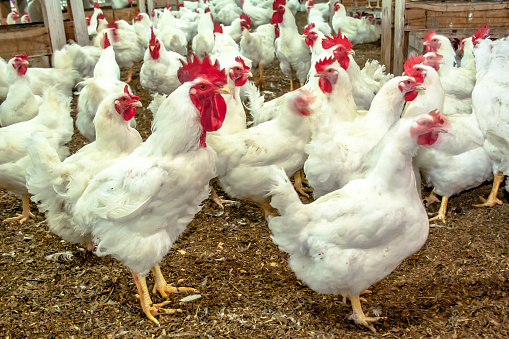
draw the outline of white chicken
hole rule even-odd
[[[382,138],[389,129],[400,117],[406,101],[414,100],[422,86],[422,77],[415,78],[407,76],[399,77],[390,80],[375,97],[368,113],[363,116],[355,116],[355,104],[352,108],[353,100],[349,78],[344,68],[336,67],[329,60],[324,58],[323,63],[317,63],[317,74],[322,80],[319,86],[323,92],[328,94],[321,107],[316,110],[322,113],[317,114],[311,141],[304,149],[309,156],[304,166],[304,171],[310,185],[314,189],[313,194],[317,198],[341,188],[354,179],[362,178],[366,170],[364,160],[366,155]],[[347,114],[347,110],[354,111]]]
[[[252,21],[253,26],[257,27],[258,26],[269,23],[271,19],[273,12],[271,6],[273,1],[269,0],[263,1],[248,0],[244,0],[242,8],[244,13],[250,17]]]
[[[122,92],[126,84],[120,81],[120,70],[115,60],[115,52],[109,41],[108,35],[102,32],[103,38],[103,50],[101,56],[94,69],[94,78],[89,78],[78,84],[82,88],[79,93],[78,101],[77,105],[78,111],[76,122],[76,126],[81,134],[91,141],[95,141],[95,127],[93,123],[94,118],[100,104],[109,94]]]
[[[361,307],[360,296],[369,287],[389,274],[407,257],[421,248],[427,239],[429,228],[427,214],[416,190],[412,159],[419,145],[432,145],[443,130],[428,114],[412,120],[401,119],[387,133],[376,147],[376,162],[365,178],[352,181],[341,189],[330,193],[309,204],[302,203],[282,170],[274,169],[272,177],[271,203],[278,211],[281,216],[269,217],[268,221],[274,243],[283,251],[289,254],[289,265],[298,278],[316,292],[343,296],[350,299],[354,312],[349,318],[375,332],[370,322],[377,321],[380,317],[366,317]]]
[[[306,157],[303,147],[310,141],[309,116],[312,112],[309,106],[313,103],[315,98],[309,91],[299,90],[292,93],[291,99],[285,102],[287,108],[275,119],[231,135],[216,136],[210,135],[207,140],[211,147],[218,153],[217,174],[219,182],[227,194],[234,198],[247,199],[255,202],[263,209],[265,217],[273,213],[266,195],[269,191],[267,172],[271,165],[276,165],[283,168],[288,176],[292,176],[296,172],[301,169]]]
[[[181,54],[183,56],[187,56],[187,49],[188,41],[185,34],[182,30],[177,27],[177,23],[175,18],[172,14],[170,10],[164,9],[158,29],[156,36],[160,42],[161,41],[167,50]]]
[[[244,56],[249,58],[253,63],[253,69],[258,70],[259,75],[257,81],[260,87],[264,84],[263,73],[263,69],[265,65],[270,65],[274,59],[275,55],[275,48],[274,44],[275,38],[275,30],[272,24],[265,24],[257,27],[255,31],[251,33],[248,28],[242,31],[242,37],[240,41],[240,53]]]
[[[0,102],[4,101],[7,96],[9,85],[6,80],[6,70],[7,64],[4,59],[0,56]]]
[[[331,35],[331,28],[325,17],[324,17],[322,12],[318,6],[313,0],[307,0],[307,20],[308,24],[314,23],[317,29],[325,35]],[[327,6],[327,14],[328,12],[328,4],[324,4]]]
[[[285,8],[285,0],[275,0],[273,4],[274,13],[272,17],[272,23],[278,24],[280,32],[280,36],[275,40],[275,47],[276,55],[279,60],[281,69],[284,75],[290,78],[290,90],[293,91],[293,72],[295,72],[301,87],[306,81],[310,66],[310,62],[311,58],[309,50],[303,38],[299,33],[296,26],[295,19],[290,11]]]
[[[72,64],[72,68],[78,72],[81,78],[92,77],[95,65],[98,61],[102,51],[102,47],[90,46],[81,46],[75,42],[71,42],[63,47],[62,49],[58,50],[53,53],[53,65],[58,69],[63,69]]]
[[[224,25],[231,25],[239,16],[243,14],[243,10],[237,4],[234,0],[220,0],[213,3],[214,13],[214,19]]]
[[[154,316],[160,313],[174,313],[178,310],[166,310],[161,307],[169,302],[157,305],[152,303],[146,283],[145,277],[152,268],[155,278],[155,288],[163,297],[170,293],[182,291],[187,289],[169,286],[162,275],[158,265],[194,216],[201,208],[201,202],[208,197],[209,182],[215,175],[216,153],[205,143],[206,133],[219,129],[226,113],[226,105],[220,94],[226,82],[226,74],[216,65],[212,65],[208,57],[201,62],[196,59],[188,61],[179,72],[179,79],[184,83],[162,103],[152,125],[153,134],[132,153],[99,173],[93,178],[76,204],[74,215],[79,224],[84,226],[84,232],[90,232],[97,247],[96,254],[100,256],[110,255],[119,260],[131,270],[140,298],[141,306],[147,318],[158,324]]]
[[[205,53],[210,54],[214,46],[214,25],[210,11],[208,11],[202,15],[199,19],[198,24],[198,34],[193,38],[192,43],[192,51],[200,57],[204,57]]]
[[[332,27],[334,32],[340,31],[354,44],[368,43],[376,41],[380,38],[381,34],[380,28],[372,24],[364,16],[360,19],[347,16],[345,6],[337,1],[334,5],[334,9],[335,13],[332,20]]]
[[[70,103],[71,99],[66,97],[54,87],[48,87],[43,96],[43,102],[39,109],[39,113],[35,118],[6,127],[0,128],[0,187],[22,197],[22,214],[16,217],[9,218],[4,221],[11,221],[18,220],[22,222],[33,216],[30,210],[29,204],[30,196],[26,187],[26,169],[31,163],[30,158],[24,144],[25,140],[34,132],[40,133],[43,137],[47,139],[51,147],[55,149],[60,159],[64,159],[70,152],[65,144],[71,140],[73,132],[73,121],[70,115]]]
[[[170,94],[182,84],[178,81],[177,72],[181,65],[180,61],[185,59],[178,53],[170,51],[166,51],[165,46],[156,37],[152,30],[149,46],[145,53],[144,62],[140,71],[140,83],[142,87],[150,93]]]
[[[504,176],[509,174],[509,98],[507,94],[509,89],[509,82],[506,76],[501,76],[509,73],[509,41],[502,39],[494,41],[485,38],[474,51],[477,73],[477,80],[472,95],[473,110],[477,117],[480,129],[485,137],[484,148],[489,155],[493,162],[492,170],[495,175],[492,190],[488,198],[484,200],[482,206],[494,206],[503,202],[497,198],[499,186],[504,181]],[[509,185],[506,184],[506,191]]]
[[[32,195],[32,200],[39,203],[38,207],[41,212],[46,212],[46,218],[50,231],[72,243],[84,243],[90,252],[94,247],[89,233],[82,234],[80,227],[76,226],[73,217],[73,212],[76,202],[83,193],[89,182],[97,173],[113,164],[118,159],[126,156],[142,143],[142,139],[138,132],[129,126],[129,122],[136,112],[136,107],[142,107],[138,97],[132,95],[127,91],[127,84],[122,93],[113,93],[106,97],[99,107],[94,120],[96,131],[96,140],[80,149],[78,152],[67,158],[62,162],[54,149],[41,134],[36,133],[25,141],[33,165],[27,168],[27,188]]]
[[[225,33],[231,36],[233,40],[237,43],[239,43],[242,37],[243,32],[246,30],[250,31],[249,30],[251,25],[251,19],[244,13],[242,13],[239,18],[235,19],[230,26],[227,26],[223,27]]]
[[[0,106],[0,126],[5,127],[20,122],[29,120],[33,118],[38,114],[39,108],[42,102],[42,98],[38,96],[34,95],[30,87],[30,78],[27,74],[28,57],[25,55],[16,55],[10,59],[5,70],[6,74],[6,81],[9,86],[8,92],[5,100]]]
[[[90,19],[90,22],[87,28],[88,34],[90,36],[96,36],[98,33],[97,29],[99,24],[98,19],[99,21],[99,14],[104,20],[104,15],[102,10],[100,9],[99,2],[95,2],[94,4],[94,8],[93,13]]]
[[[149,40],[150,40],[152,23],[148,14],[144,13],[138,13],[135,18],[133,25],[134,30],[136,33],[138,37],[142,42],[145,48],[148,48]]]

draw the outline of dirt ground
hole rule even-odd
[[[223,213],[208,200],[160,265],[168,281],[199,289],[201,298],[186,302],[179,302],[186,295],[172,295],[170,307],[183,309],[181,314],[159,316],[160,327],[155,326],[142,312],[136,295],[136,288],[128,269],[112,258],[100,258],[85,252],[81,246],[68,243],[48,232],[43,213],[36,213],[36,204],[31,205],[37,218],[21,225],[16,222],[0,224],[0,334],[5,338],[157,338],[184,337],[221,338],[509,338],[509,277],[508,244],[509,196],[504,188],[498,193],[505,205],[489,208],[474,208],[479,196],[487,196],[492,184],[487,184],[451,198],[447,223],[432,225],[427,243],[414,255],[406,259],[393,273],[373,286],[362,307],[371,315],[376,313],[387,318],[376,323],[376,335],[350,321],[351,307],[342,303],[342,297],[318,294],[299,281],[288,267],[287,256],[272,243],[268,227],[259,208],[248,202],[227,206]],[[137,113],[138,129],[145,139],[150,133],[151,113],[145,108],[151,99],[139,84],[139,65],[137,65],[132,86],[144,105]],[[275,61],[264,73],[267,84],[267,98],[280,95],[290,88]],[[0,194],[0,220],[21,212],[21,200],[2,190]],[[356,46],[356,58],[361,66],[367,58],[380,58],[380,44]],[[85,139],[77,133],[69,145],[73,152],[84,145]],[[55,260],[47,260],[48,255],[67,251],[72,254],[67,258],[62,256]],[[428,209],[431,214],[439,207],[434,205]],[[163,301],[159,296],[153,296],[155,302]],[[148,278],[150,289],[153,278]]]

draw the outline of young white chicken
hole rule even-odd
[[[152,30],[149,46],[145,52],[144,61],[140,71],[140,83],[143,88],[152,94],[156,93],[169,94],[181,85],[176,73],[181,66],[181,60],[185,59],[178,53],[170,51],[166,51],[164,44],[157,39],[153,31]]]
[[[26,169],[31,163],[29,155],[24,143],[27,138],[34,132],[40,133],[43,137],[47,139],[50,145],[57,153],[60,159],[64,159],[69,154],[69,150],[65,145],[71,140],[73,132],[73,120],[70,115],[70,103],[71,99],[66,97],[54,87],[48,87],[43,96],[43,101],[39,109],[38,115],[30,120],[21,122],[5,127],[0,128],[0,187],[9,191],[22,197],[22,214],[16,217],[9,218],[4,221],[11,221],[18,220],[22,222],[33,216],[30,211],[29,202],[30,196],[26,187]]]
[[[341,189],[330,193],[309,204],[302,203],[282,170],[274,168],[272,178],[271,203],[278,211],[281,216],[269,217],[268,221],[274,243],[283,251],[289,254],[289,265],[298,278],[316,292],[328,294],[341,295],[350,299],[354,311],[349,318],[375,332],[370,322],[377,321],[380,317],[367,317],[362,310],[359,296],[372,285],[391,273],[404,259],[421,248],[427,239],[429,228],[428,217],[416,189],[412,161],[418,145],[431,145],[438,139],[438,133],[443,131],[440,125],[429,115],[423,115],[416,119],[400,119],[385,135],[373,152],[378,153],[376,163],[363,179],[351,181]]]
[[[179,310],[166,310],[161,307],[169,303],[153,304],[144,278],[152,270],[155,277],[155,288],[164,298],[168,293],[191,291],[195,289],[168,286],[158,265],[194,216],[201,208],[201,202],[208,197],[209,182],[215,175],[216,154],[205,142],[207,132],[215,131],[220,128],[226,113],[226,105],[220,94],[226,82],[226,74],[206,58],[201,62],[195,57],[183,65],[179,72],[179,79],[184,83],[161,104],[152,124],[152,134],[132,153],[100,172],[93,178],[76,204],[74,216],[79,224],[84,226],[83,232],[90,232],[97,248],[96,255],[103,256],[110,255],[120,261],[131,270],[145,315],[155,323],[160,324],[154,317],[161,313],[175,313]]]
[[[129,126],[130,121],[136,113],[136,107],[142,107],[138,97],[130,94],[126,85],[124,92],[109,94],[100,105],[94,119],[94,123],[96,131],[96,140],[88,144],[62,162],[58,156],[55,150],[41,134],[35,133],[24,142],[31,157],[32,165],[27,167],[27,175],[26,179],[28,191],[33,195],[32,200],[39,203],[38,207],[41,212],[46,212],[46,218],[50,231],[72,243],[84,243],[89,251],[93,250],[92,238],[90,233],[82,233],[81,228],[77,226],[73,217],[73,212],[76,202],[83,193],[91,179],[102,170],[108,167],[119,159],[128,155],[141,144],[142,140],[138,132]]]
[[[20,122],[29,120],[33,118],[38,114],[39,108],[42,102],[42,98],[33,94],[30,85],[30,78],[27,74],[28,57],[25,55],[16,55],[10,59],[5,70],[6,74],[6,81],[9,86],[8,92],[5,100],[0,106],[0,126],[5,127]]]
[[[200,16],[198,23],[198,33],[192,40],[192,51],[200,57],[204,57],[205,53],[210,54],[214,46],[214,26],[210,10]]]
[[[170,10],[164,9],[159,25],[156,36],[160,42],[161,41],[168,51],[176,52],[183,56],[187,56],[187,49],[188,41],[185,34],[182,30],[177,27],[177,23],[175,18]]]

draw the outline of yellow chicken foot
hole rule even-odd
[[[293,78],[290,78],[290,91],[293,91],[294,90],[293,85]]]
[[[496,176],[495,177],[494,176],[492,189],[489,196],[488,195],[488,199],[481,197],[480,198],[483,203],[481,204],[475,204],[472,206],[479,207],[492,207],[496,205],[496,204],[501,205],[503,204],[502,201],[497,198],[497,194],[499,189],[500,184],[503,182],[505,176],[504,176],[502,172],[498,172]]]
[[[428,197],[427,196],[424,200],[426,207],[430,207],[428,206],[436,202],[440,202],[440,201],[436,195],[433,190],[432,190]]]
[[[438,213],[438,215],[428,220],[431,221],[429,222],[438,220],[444,222],[445,222],[445,217],[447,209],[447,205],[448,203],[449,197],[442,196],[442,200]]]
[[[30,199],[30,195],[28,194],[23,194],[22,197],[22,214],[15,217],[8,218],[3,221],[6,222],[15,221],[19,220],[20,224],[24,222],[30,218],[35,218],[35,216],[31,213],[29,203]]]
[[[261,64],[259,64],[259,75],[258,82],[259,90],[262,91],[263,87],[264,80],[263,77],[263,65]]]
[[[264,212],[264,218],[266,219],[270,216],[279,216],[277,209],[276,209],[270,205],[270,198],[261,203],[257,203],[259,206]]]
[[[352,304],[353,314],[349,316],[349,320],[354,320],[356,324],[362,325],[368,328],[373,332],[376,333],[376,332],[375,328],[371,325],[368,323],[371,322],[377,321],[381,319],[385,319],[387,317],[366,317],[362,310],[362,309],[359,296],[350,296],[349,298]]]
[[[134,65],[130,68],[130,69],[127,77],[125,81],[126,83],[130,83],[132,80],[132,76]]]
[[[300,169],[293,175],[294,181],[294,186],[295,190],[304,196],[308,198],[309,198],[309,196],[305,191],[303,187],[303,184],[306,180],[302,169]]]
[[[158,304],[153,304],[150,297],[148,289],[146,283],[146,279],[137,275],[131,270],[138,292],[140,299],[141,306],[143,311],[147,317],[149,319],[159,326],[159,323],[155,317],[156,315],[163,314],[171,314],[180,313],[183,311],[180,309],[167,309],[161,308],[170,303],[170,301],[166,301],[162,303]]]
[[[163,298],[167,298],[169,293],[195,293],[199,292],[196,289],[187,287],[175,287],[171,284],[167,284],[158,264],[151,269],[155,282],[154,287],[152,293],[156,293],[157,290]]]
[[[224,199],[219,198],[216,191],[215,191],[214,187],[211,186],[210,199],[215,203],[223,210],[224,210],[224,205],[222,205],[227,203],[231,204],[234,204],[238,206],[240,206],[240,205],[239,201],[230,200]]]
[[[359,294],[362,295],[367,294],[371,294],[372,292],[371,290],[367,289],[363,291]],[[342,303],[345,304],[347,303],[347,298],[348,297],[344,296],[343,297]],[[368,301],[364,298],[360,297],[360,301],[365,302],[366,302]]]

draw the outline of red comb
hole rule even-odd
[[[286,0],[275,0],[273,3],[273,10],[277,10],[281,5],[284,6],[286,5]]]
[[[28,56],[25,54],[21,55],[12,55],[12,57],[17,58],[22,58],[20,59],[24,60],[28,61]]]
[[[94,8],[99,9],[100,7],[98,2],[95,2],[94,4]]]
[[[353,46],[350,40],[345,36],[341,35],[341,33],[339,29],[337,37],[333,32],[330,36],[326,36],[324,40],[322,40],[322,47],[325,49],[329,49],[335,46],[341,45],[348,50],[352,49]]]
[[[223,29],[221,25],[216,21],[214,23],[214,27],[213,32],[216,33],[223,33]]]
[[[435,34],[436,34],[435,30],[433,30],[429,31],[423,38],[425,39],[423,40],[430,41]]]
[[[475,47],[479,42],[477,40],[486,39],[489,37],[490,33],[490,28],[488,24],[485,24],[481,27],[479,27],[478,31],[474,33],[472,41]]]
[[[251,25],[251,20],[249,16],[247,14],[243,13],[242,13],[240,17],[240,19],[244,21],[249,25]]]
[[[153,32],[153,27],[151,27],[151,37],[150,42],[149,40],[150,45],[154,45],[156,41],[156,37],[154,31]]]
[[[304,29],[304,33],[303,31],[304,34],[308,34],[311,30],[315,28],[315,23],[311,22],[313,23],[308,24]]]
[[[335,58],[332,56],[319,60],[319,61],[315,63],[315,69],[317,73],[319,72],[323,72],[327,67],[331,65],[335,62]]]
[[[224,69],[220,69],[219,61],[216,61],[213,65],[208,54],[206,53],[202,62],[197,55],[198,54],[193,53],[192,56],[188,56],[186,61],[181,60],[182,65],[179,69],[177,73],[178,78],[181,83],[192,81],[199,77],[203,77],[207,79],[211,82],[215,84],[221,83],[225,86],[227,79]]]
[[[240,63],[243,67],[245,71],[249,71],[250,70],[250,66],[249,68],[245,63],[243,58],[239,56],[237,56],[236,58],[235,56],[235,61]]]
[[[418,83],[422,83],[424,80],[423,76],[419,72],[414,69],[414,66],[420,64],[424,61],[424,55],[412,54],[409,59],[405,62],[404,67],[405,76],[406,75],[415,78]]]
[[[433,120],[436,124],[440,124],[441,126],[445,122],[441,115],[440,111],[439,111],[436,109],[430,112],[429,111],[429,115],[433,118]]]
[[[171,8],[168,2],[164,3],[166,4],[166,9],[167,9],[171,11]]]
[[[183,3],[179,3],[177,7],[178,7],[179,10],[181,8],[185,6],[184,5]]]
[[[102,19],[105,20],[105,15],[103,13],[99,13],[101,14],[98,14],[97,19],[98,20]]]
[[[129,95],[130,98],[134,100],[139,101],[140,97],[134,95],[129,92],[128,85],[125,85],[124,89],[124,93]]]
[[[209,7],[207,7],[204,11],[204,13],[209,13],[211,11]]]

